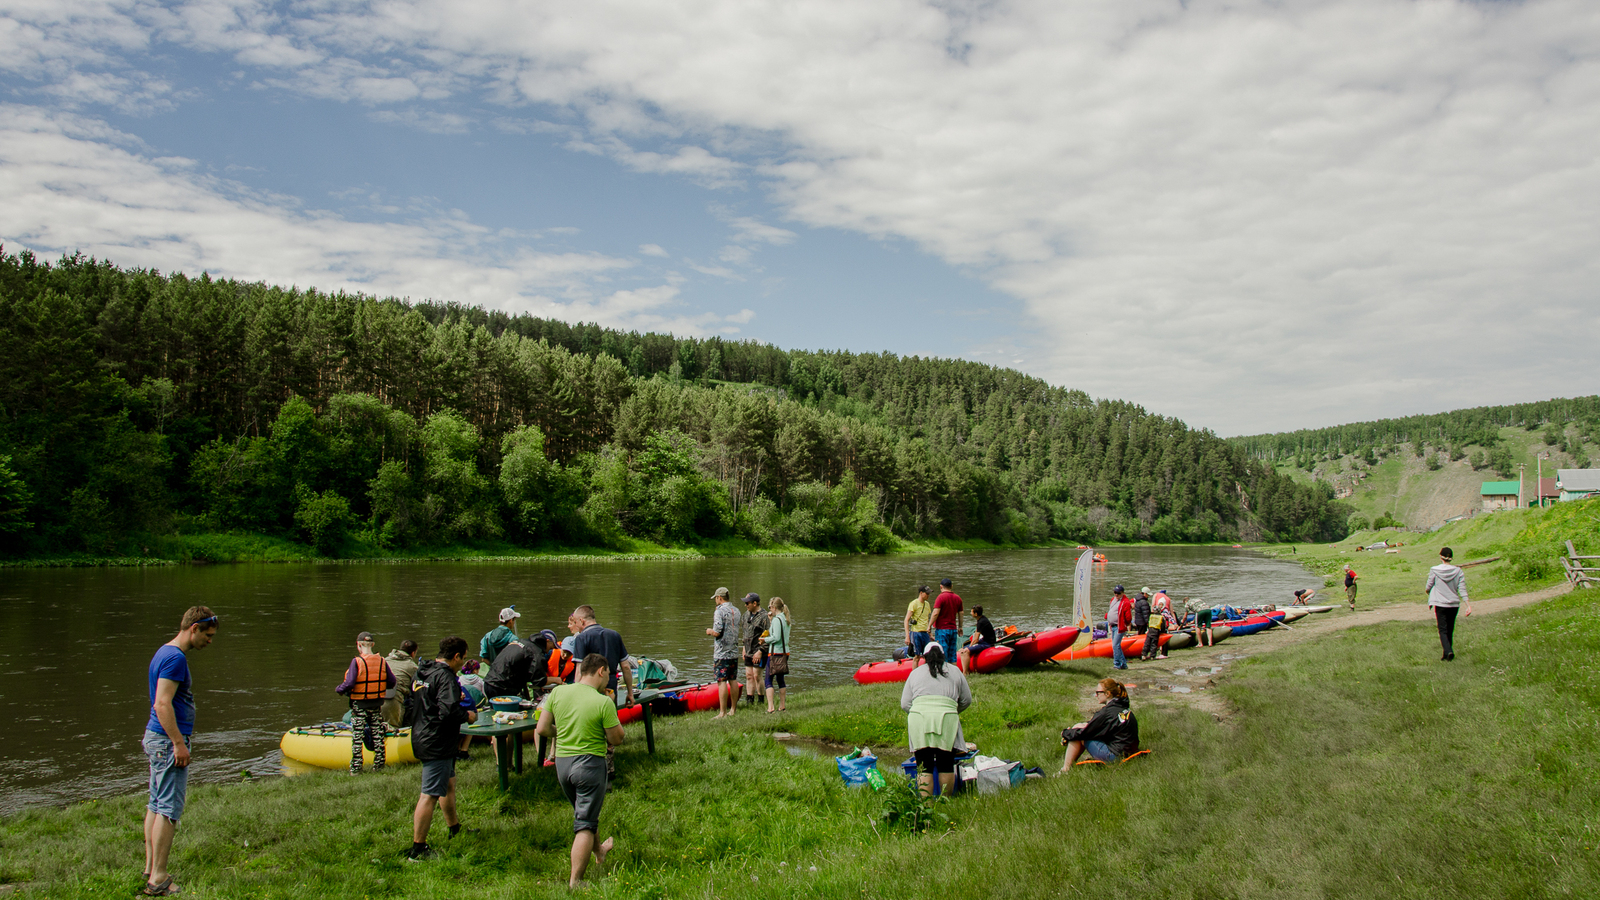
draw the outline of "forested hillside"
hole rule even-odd
[[[1496,456],[1502,441],[1501,428],[1543,429],[1549,445],[1574,456],[1579,468],[1588,466],[1584,443],[1600,443],[1600,395],[1499,406],[1484,406],[1446,412],[1320,428],[1233,438],[1229,441],[1255,458],[1267,461],[1298,460],[1308,471],[1314,462],[1351,455],[1364,458],[1398,453],[1400,444],[1408,444],[1419,458],[1429,447],[1453,460],[1463,459],[1473,447],[1483,452],[1473,462],[1474,468],[1494,468],[1507,478],[1514,474],[1514,455],[1508,451]]]
[[[999,542],[1332,538],[1342,535],[1348,512],[1323,484],[1298,484],[1214,435],[1118,401],[1097,400],[1012,371],[970,362],[877,354],[785,351],[770,345],[625,332],[463,308],[130,270],[76,256],[51,265],[25,253],[0,256],[0,538],[9,554],[118,551],[150,535],[228,531],[286,537],[332,555],[477,542],[625,546],[632,537],[677,545],[737,534],[751,541],[882,551],[904,537],[979,538]]]

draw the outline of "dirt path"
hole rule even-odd
[[[1136,654],[1129,659],[1129,670],[1122,674],[1137,703],[1158,706],[1184,704],[1210,712],[1219,719],[1226,718],[1227,708],[1211,690],[1234,661],[1252,656],[1272,652],[1339,630],[1390,621],[1432,621],[1432,610],[1422,602],[1353,611],[1346,605],[1337,605],[1334,610],[1301,618],[1298,622],[1239,639],[1229,639],[1211,648],[1187,648],[1173,652],[1167,659],[1140,663]],[[1474,602],[1472,619],[1567,594],[1573,589],[1569,583],[1541,590]],[[1065,664],[1113,674],[1107,659]],[[1085,708],[1092,708],[1092,684],[1084,689]]]

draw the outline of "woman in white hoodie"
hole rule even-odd
[[[1442,661],[1454,660],[1453,643],[1453,632],[1458,612],[1465,605],[1466,616],[1472,615],[1463,570],[1453,564],[1453,550],[1445,546],[1440,552],[1440,564],[1430,569],[1425,588],[1429,594],[1428,605],[1434,609],[1442,650]]]

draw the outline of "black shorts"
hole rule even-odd
[[[914,750],[914,756],[922,773],[927,774],[933,774],[936,766],[938,774],[953,774],[955,770],[955,754],[953,750],[946,750],[930,747]]]
[[[743,664],[748,668],[765,669],[768,658],[767,654],[762,654],[760,663],[755,662],[753,654],[746,654],[743,660]]]

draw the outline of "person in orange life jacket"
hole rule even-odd
[[[336,689],[337,693],[347,696],[351,706],[352,752],[350,771],[352,775],[360,774],[363,764],[363,745],[371,748],[374,755],[373,771],[380,771],[386,766],[385,727],[382,712],[385,694],[396,686],[395,676],[383,659],[374,652],[374,639],[371,633],[363,631],[356,638],[357,656],[351,660],[344,680]]]

